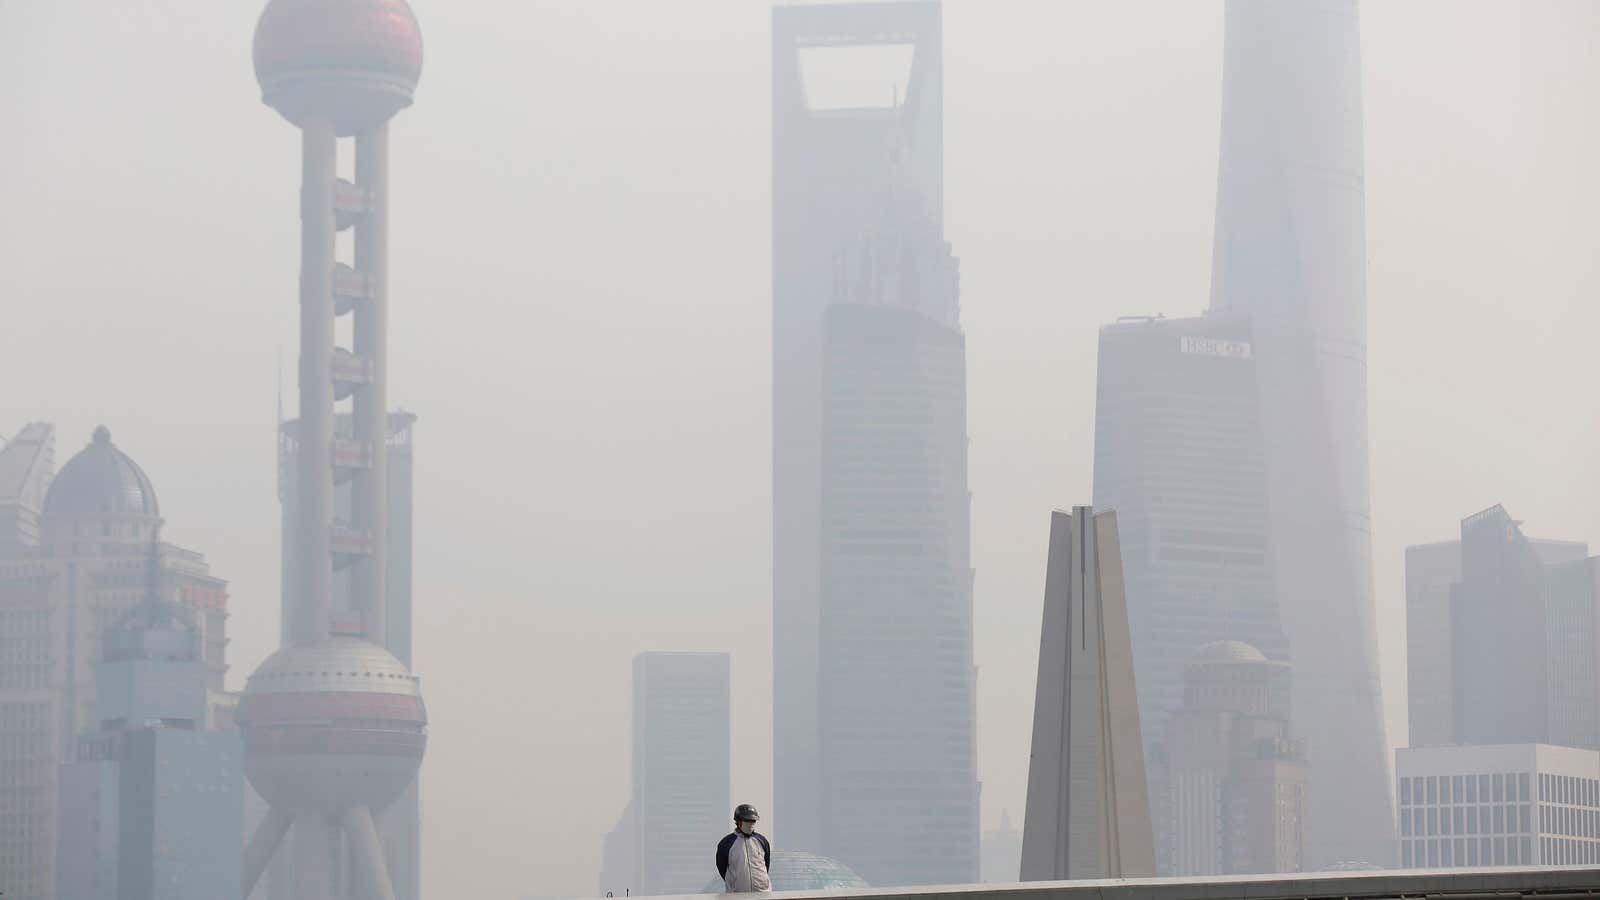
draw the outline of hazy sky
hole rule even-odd
[[[645,648],[733,651],[735,798],[771,805],[770,575],[769,5],[761,0],[415,0],[429,57],[416,105],[395,122],[390,398],[417,413],[417,658],[433,723],[424,777],[424,879],[433,896],[592,893],[601,838],[626,802],[630,658]],[[296,334],[298,136],[258,99],[248,53],[258,2],[0,0],[0,261],[0,433],[37,418],[57,422],[62,463],[104,422],[156,483],[170,539],[203,551],[232,586],[233,686],[276,645],[279,551],[273,434],[278,356],[292,379]],[[1600,4],[1377,0],[1364,5],[1374,553],[1391,742],[1404,739],[1403,547],[1455,536],[1459,518],[1500,501],[1536,536],[1600,542],[1596,335],[1599,331]],[[1090,499],[1096,328],[1121,314],[1198,312],[1208,300],[1220,85],[1220,1],[947,0],[946,14],[947,229],[961,264],[969,362],[980,757],[985,827],[1023,806],[1048,510]]]

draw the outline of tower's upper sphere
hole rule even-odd
[[[296,811],[327,812],[354,806],[383,807],[415,779],[426,747],[426,716],[417,680],[389,651],[369,641],[343,637],[285,647],[270,657],[249,677],[236,714],[244,741],[246,775],[259,794],[274,806]]]
[[[254,41],[254,64],[265,102],[299,127],[315,116],[329,117],[340,135],[356,134],[377,126],[410,104],[422,70],[423,50],[419,26],[406,0],[270,0],[259,20]]]

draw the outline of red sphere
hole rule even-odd
[[[398,659],[376,643],[343,637],[288,646],[273,654],[249,677],[235,716],[244,742],[245,773],[258,794],[275,807],[296,812],[330,812],[359,805],[381,809],[415,780],[425,751],[427,719],[418,682]]]
[[[410,104],[422,70],[423,46],[419,27],[407,0],[270,0],[259,20],[254,39],[254,65],[265,101],[297,126],[316,116],[330,118],[341,135],[355,134],[380,124]]]

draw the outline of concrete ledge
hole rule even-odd
[[[771,896],[836,900],[860,898],[998,900],[1344,900],[1413,898],[1417,900],[1495,900],[1526,897],[1542,900],[1580,900],[1589,896],[1600,900],[1600,868],[1516,868],[1370,871],[1366,872],[1184,878],[1122,879],[843,890],[820,892],[780,892]],[[686,895],[685,899],[706,900],[708,895]]]

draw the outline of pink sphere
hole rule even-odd
[[[381,124],[410,104],[422,70],[423,48],[419,26],[407,0],[270,0],[258,22],[254,43],[254,66],[265,102],[298,127],[315,117],[329,118],[340,136],[360,133]]]
[[[298,812],[330,812],[356,806],[382,808],[414,781],[425,751],[427,718],[417,678],[395,657],[376,643],[350,638],[335,638],[324,641],[292,645],[273,654],[250,676],[235,716],[244,741],[246,775],[257,792],[275,807]]]

